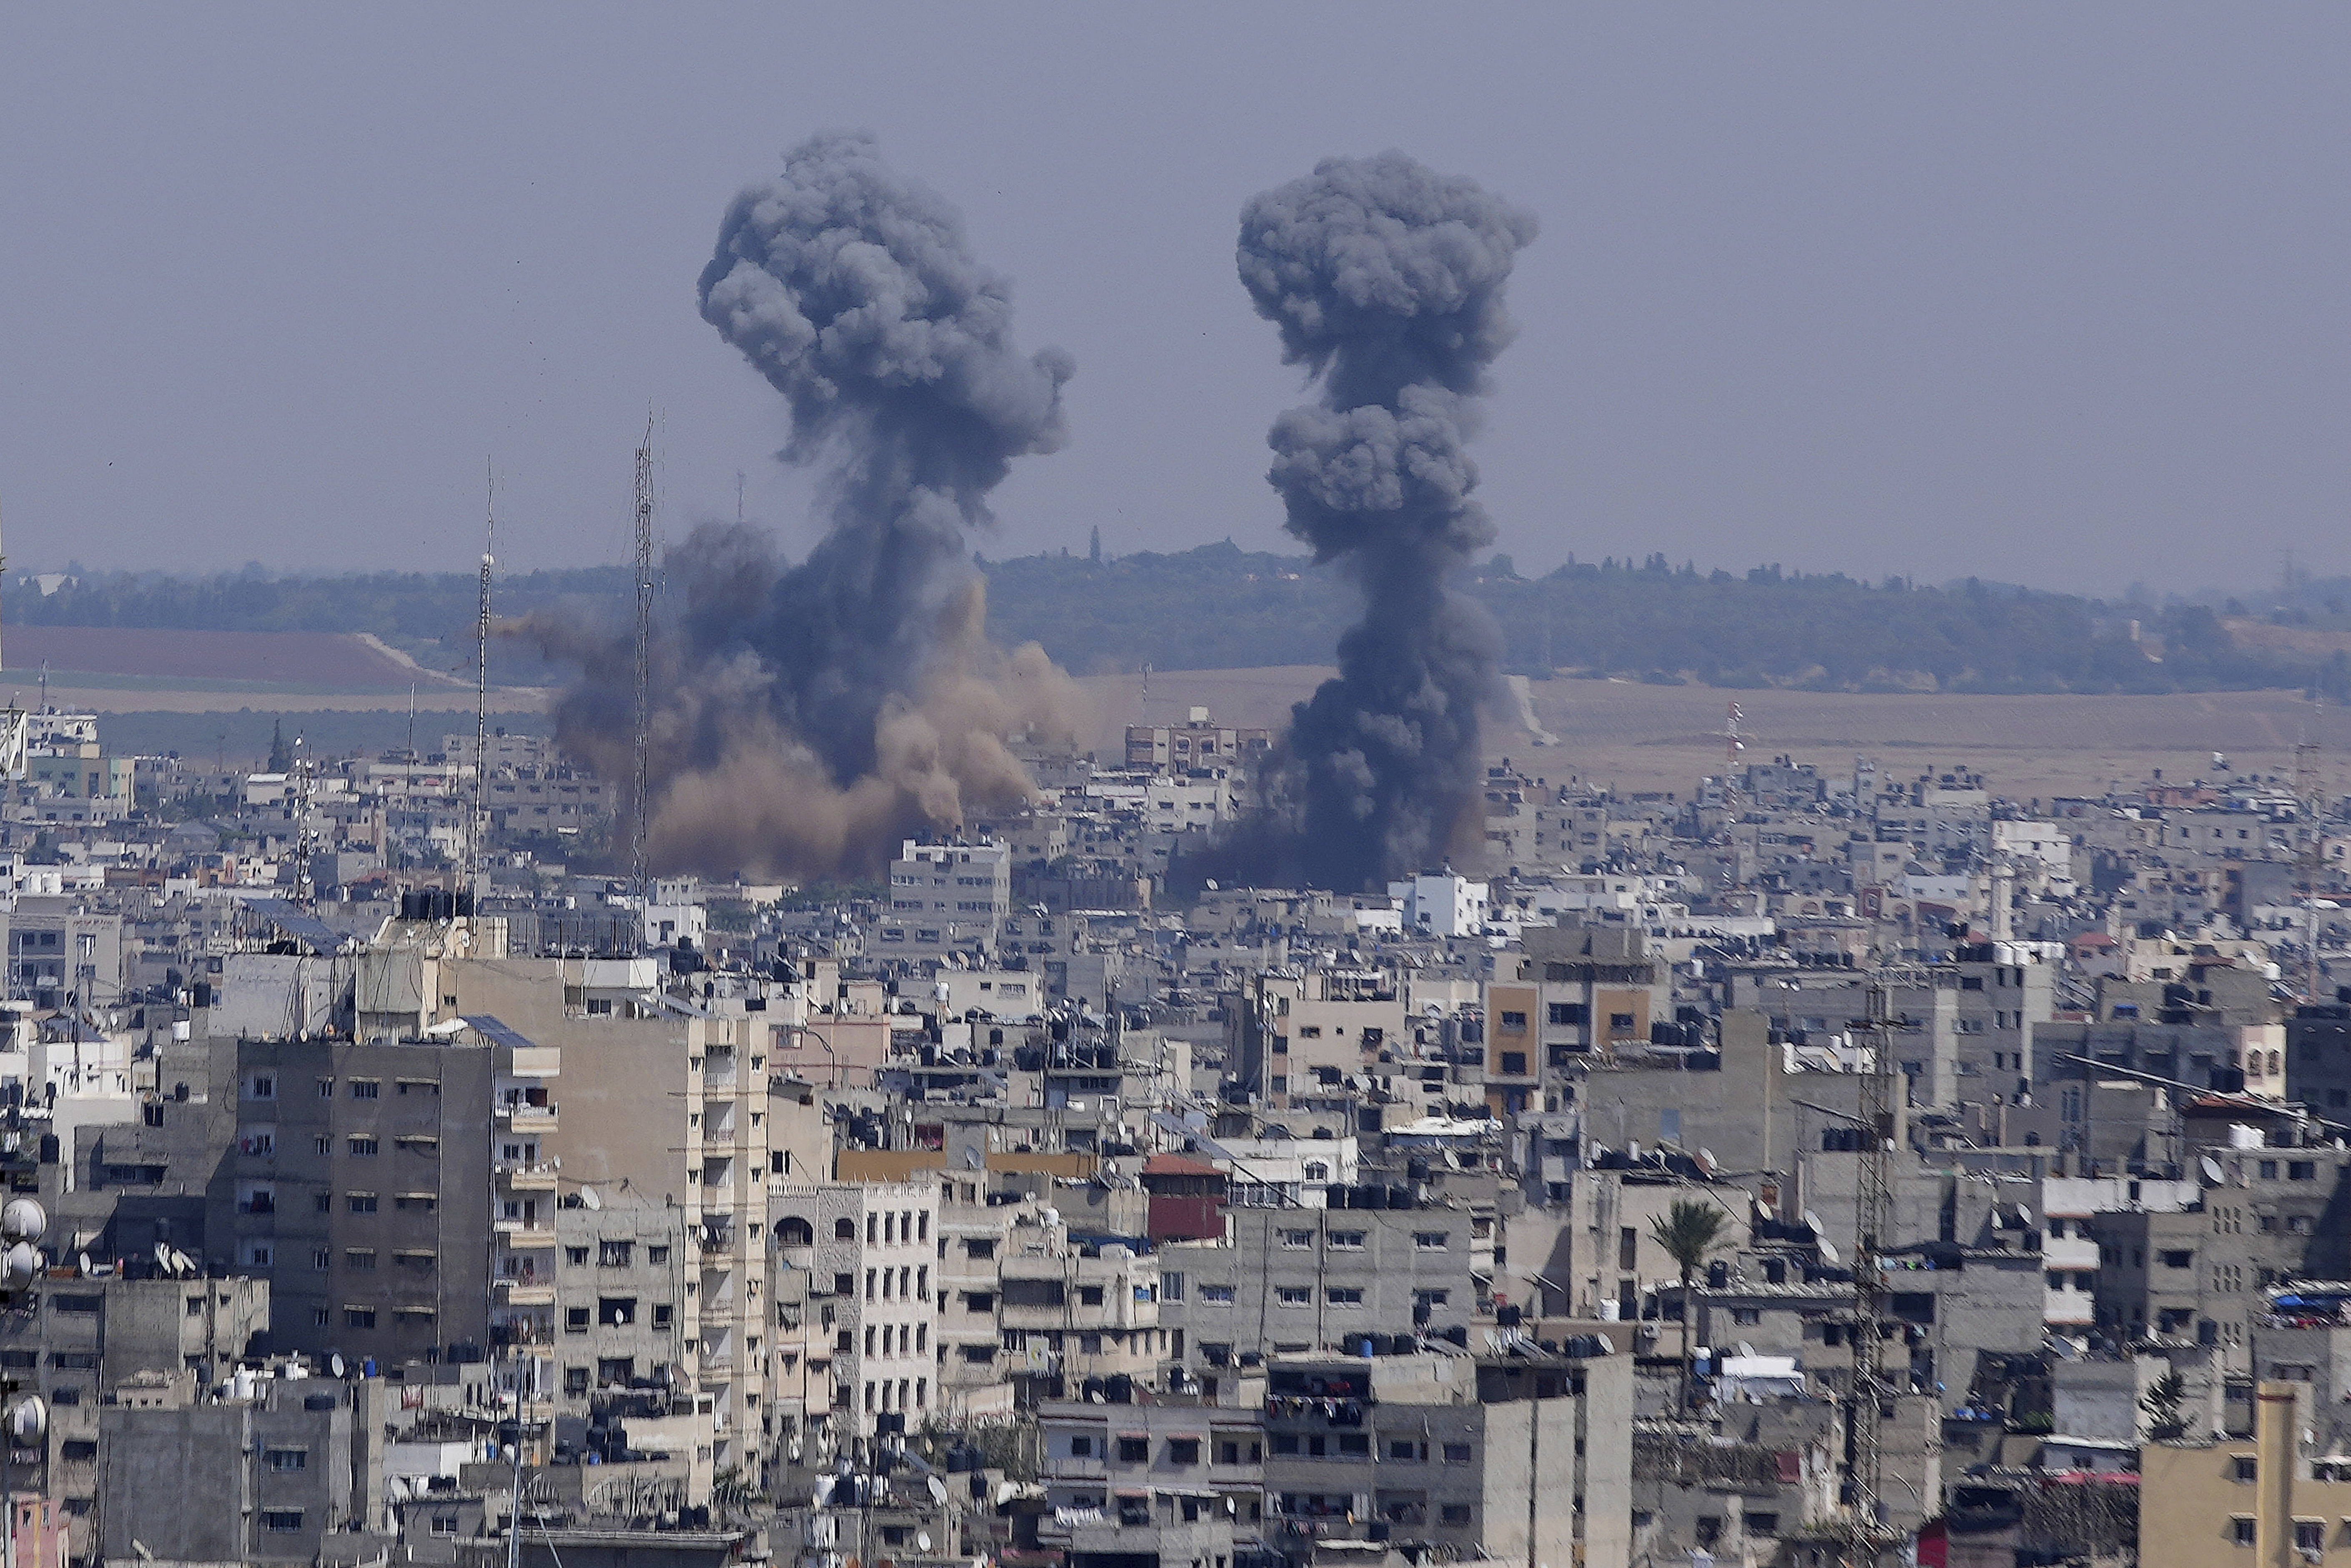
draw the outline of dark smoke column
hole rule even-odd
[[[1298,871],[1311,886],[1356,890],[1435,865],[1479,789],[1479,709],[1497,687],[1499,635],[1483,608],[1447,589],[1445,579],[1494,537],[1489,519],[1470,497],[1478,476],[1465,452],[1489,363],[1513,336],[1502,293],[1516,254],[1538,231],[1533,217],[1464,178],[1441,176],[1396,152],[1366,160],[1327,159],[1310,176],[1257,196],[1242,212],[1238,270],[1259,314],[1279,325],[1286,361],[1305,364],[1320,379],[1322,402],[1283,413],[1269,435],[1277,457],[1268,477],[1284,497],[1288,529],[1355,580],[1366,597],[1366,616],[1339,641],[1339,674],[1296,708],[1287,754],[1300,834]]]
[[[787,398],[793,424],[786,461],[826,464],[831,529],[803,563],[782,575],[756,615],[738,620],[739,603],[692,618],[686,632],[702,658],[751,651],[774,675],[777,716],[817,751],[841,784],[874,769],[876,720],[889,698],[915,690],[950,601],[972,572],[962,530],[991,519],[985,501],[1017,455],[1054,451],[1064,438],[1060,391],[1072,366],[1058,350],[1023,358],[1012,345],[1008,287],[969,255],[958,214],[940,196],[886,167],[868,134],[819,134],[789,152],[781,178],[747,189],[732,204],[698,289],[703,316]]]

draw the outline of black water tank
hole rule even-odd
[[[1709,1290],[1722,1290],[1728,1287],[1729,1280],[1729,1266],[1727,1262],[1719,1260],[1708,1262],[1706,1281]]]
[[[1445,1340],[1458,1347],[1467,1348],[1468,1341],[1468,1333],[1466,1324],[1455,1323],[1447,1327],[1443,1333],[1442,1336]]]
[[[1413,1197],[1409,1187],[1399,1185],[1391,1185],[1386,1187],[1387,1207],[1392,1209],[1407,1209],[1413,1207]]]
[[[1134,1384],[1131,1375],[1123,1373],[1111,1375],[1106,1381],[1105,1396],[1109,1403],[1122,1405],[1132,1404],[1134,1399]]]
[[[1424,1158],[1415,1157],[1407,1161],[1406,1174],[1409,1181],[1416,1184],[1427,1182],[1431,1177],[1431,1168],[1428,1161]]]
[[[332,1394],[318,1394],[306,1396],[303,1403],[304,1409],[309,1411],[324,1411],[335,1409],[339,1402],[338,1396]]]

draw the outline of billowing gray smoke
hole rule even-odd
[[[875,721],[887,696],[913,689],[948,598],[971,576],[963,528],[991,520],[985,500],[1018,455],[1055,451],[1064,437],[1060,392],[1073,366],[1057,349],[1024,359],[1011,345],[1008,288],[969,256],[958,214],[940,197],[887,168],[868,134],[831,133],[814,137],[788,154],[782,178],[746,190],[732,204],[699,286],[702,315],[787,398],[793,423],[787,461],[826,462],[831,528],[802,564],[778,580],[760,614],[694,628],[697,642],[715,652],[744,639],[776,669],[778,716],[817,747],[842,784],[873,768]]]
[[[1445,579],[1494,537],[1488,517],[1470,497],[1478,476],[1465,451],[1489,364],[1514,335],[1502,298],[1516,252],[1536,235],[1535,219],[1466,178],[1441,176],[1398,152],[1365,160],[1327,159],[1310,176],[1259,195],[1243,209],[1238,256],[1240,276],[1259,314],[1279,325],[1285,357],[1319,378],[1321,402],[1282,414],[1269,437],[1277,457],[1269,476],[1285,502],[1288,529],[1360,585],[1367,612],[1338,644],[1340,674],[1295,709],[1280,789],[1291,820],[1266,851],[1290,862],[1280,869],[1313,886],[1356,890],[1444,859],[1479,785],[1479,710],[1497,688],[1499,634],[1482,608],[1447,589]]]
[[[785,396],[791,422],[783,460],[820,470],[829,529],[802,563],[784,568],[764,533],[705,526],[668,556],[670,601],[656,651],[650,845],[658,868],[795,876],[871,868],[894,836],[924,827],[953,827],[974,800],[1007,804],[1029,791],[1028,777],[1002,743],[1012,731],[1066,727],[1073,685],[1032,645],[1005,655],[986,643],[982,587],[970,562],[964,529],[991,521],[986,500],[1018,455],[1055,451],[1064,436],[1060,392],[1072,365],[1058,350],[1024,357],[1013,347],[1008,285],[970,256],[958,214],[937,194],[892,172],[865,134],[828,132],[789,152],[780,178],[747,188],[731,205],[699,284],[700,313]],[[557,707],[565,744],[625,777],[631,698],[627,643],[614,634],[541,623],[540,642],[581,662],[587,676]]]

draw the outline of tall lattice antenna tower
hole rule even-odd
[[[2325,786],[2321,747],[2316,739],[2313,721],[2318,711],[2315,698],[2311,711],[2304,718],[2303,738],[2294,748],[2294,791],[2300,806],[2299,842],[2296,856],[2297,880],[2305,915],[2305,949],[2302,991],[2307,1000],[2319,1001],[2324,972],[2320,956],[2322,926],[2319,912],[2320,885],[2325,878]]]
[[[5,709],[0,709],[0,780],[13,781],[26,778],[30,717],[13,694]],[[0,568],[5,568],[5,554],[0,554]],[[0,659],[0,668],[5,668],[5,661]]]
[[[488,475],[485,550],[481,558],[477,629],[477,698],[474,780],[469,813],[465,893],[477,895],[484,815],[486,809],[487,727],[486,714],[488,650],[492,630],[492,598],[495,523],[495,472]]]
[[[632,822],[632,886],[642,906],[649,902],[647,855],[648,780],[651,716],[650,689],[653,596],[653,524],[654,517],[653,420],[649,414],[645,439],[635,454],[634,500],[634,582],[636,601],[632,747],[633,775],[630,805]]]

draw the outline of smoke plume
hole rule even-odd
[[[649,850],[661,869],[800,876],[872,868],[905,832],[959,825],[969,807],[1015,804],[1032,786],[1004,737],[1071,728],[1076,687],[1032,643],[1007,655],[986,641],[984,597],[964,532],[993,521],[986,499],[1019,455],[1053,452],[1064,439],[1061,392],[1072,365],[1057,349],[1023,357],[1012,343],[1008,286],[970,256],[958,214],[937,194],[889,169],[868,135],[829,132],[791,150],[779,178],[747,188],[730,206],[698,289],[701,315],[784,396],[791,425],[782,460],[818,470],[828,528],[804,561],[786,567],[764,532],[705,525],[667,556],[668,603],[654,653]],[[539,641],[580,662],[586,676],[557,706],[563,741],[609,777],[628,777],[633,685],[632,642],[616,631],[539,625]]]
[[[1304,365],[1319,383],[1320,402],[1281,414],[1268,438],[1276,456],[1268,478],[1283,497],[1288,528],[1364,591],[1366,614],[1338,643],[1339,674],[1297,707],[1274,789],[1286,818],[1261,850],[1290,862],[1281,869],[1313,886],[1356,890],[1441,861],[1479,788],[1479,709],[1498,689],[1499,633],[1482,607],[1447,588],[1446,578],[1495,536],[1472,494],[1479,476],[1464,448],[1475,432],[1489,365],[1514,336],[1502,295],[1517,251],[1536,236],[1535,219],[1466,178],[1439,175],[1396,152],[1366,160],[1327,159],[1310,176],[1256,196],[1242,212],[1238,269],[1259,313],[1279,326],[1285,361]]]

